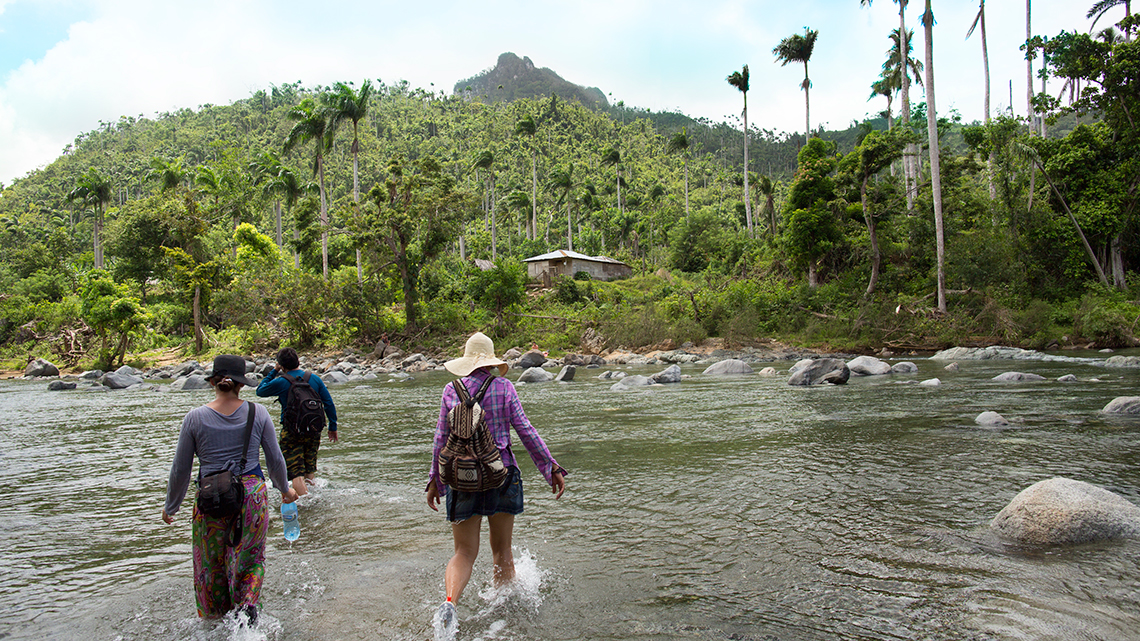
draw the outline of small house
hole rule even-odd
[[[553,252],[525,259],[529,278],[539,280],[546,286],[550,286],[557,275],[572,278],[579,272],[586,272],[592,279],[607,281],[631,277],[634,270],[629,265],[605,256],[592,257],[568,250],[557,250]]]

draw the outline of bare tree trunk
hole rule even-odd
[[[278,247],[281,247],[283,242],[282,231],[282,209],[280,199],[275,202],[276,241]]]
[[[325,187],[325,179],[323,158],[319,156],[317,160],[318,168],[319,172],[321,208],[320,213],[322,253],[322,273],[324,281],[328,281],[328,218],[327,203]],[[322,144],[319,140],[317,144]]]
[[[868,299],[874,294],[880,275],[880,267],[881,257],[877,240],[877,232],[874,217],[869,209],[866,194],[869,177],[864,177],[861,186],[860,194],[864,217],[868,232],[868,236],[871,248],[871,274],[865,295]]]
[[[1026,52],[1027,74],[1027,119],[1031,135],[1037,134],[1037,129],[1034,110],[1032,102],[1033,94],[1033,65],[1032,58],[1028,49]],[[1027,43],[1032,37],[1031,22],[1031,0],[1026,0],[1026,39]]]
[[[1114,286],[1120,290],[1126,289],[1127,285],[1123,263],[1122,254],[1123,243],[1122,240],[1122,235],[1118,233],[1112,240],[1110,252],[1111,256],[1110,260]]]
[[[1043,167],[1039,167],[1055,195],[1057,196],[1070,220],[1074,226],[1076,230],[1088,257],[1093,265],[1099,280],[1106,287],[1110,286],[1101,265],[1101,264],[1083,232],[1078,222],[1072,212],[1063,196]],[[1038,161],[1034,158],[1033,163],[1039,165]]]

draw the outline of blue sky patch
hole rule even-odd
[[[0,79],[28,60],[38,61],[56,44],[66,38],[69,25],[88,18],[88,12],[77,3],[65,1],[56,2],[17,1],[6,5],[0,15]]]

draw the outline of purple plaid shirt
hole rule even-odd
[[[567,472],[555,460],[544,442],[525,415],[513,384],[505,377],[497,377],[488,388],[480,405],[485,413],[485,423],[501,454],[503,463],[506,467],[517,466],[517,462],[511,449],[510,427],[514,428],[533,461],[548,483],[551,483],[552,474],[557,471],[566,476]],[[443,391],[440,413],[436,428],[428,488],[433,480],[442,497],[447,487],[439,479],[438,456],[440,451],[446,443],[450,432],[447,416],[450,409],[459,403],[458,395],[450,382]],[[472,397],[487,378],[491,374],[489,368],[481,368],[461,380]]]

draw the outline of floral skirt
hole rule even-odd
[[[240,541],[236,547],[230,547],[227,542],[231,521],[227,518],[217,518],[199,512],[195,504],[192,529],[194,584],[198,616],[205,618],[219,618],[234,608],[258,605],[264,570],[265,551],[268,527],[267,492],[264,480],[253,474],[242,477],[246,494],[244,510],[240,516],[242,529]]]

